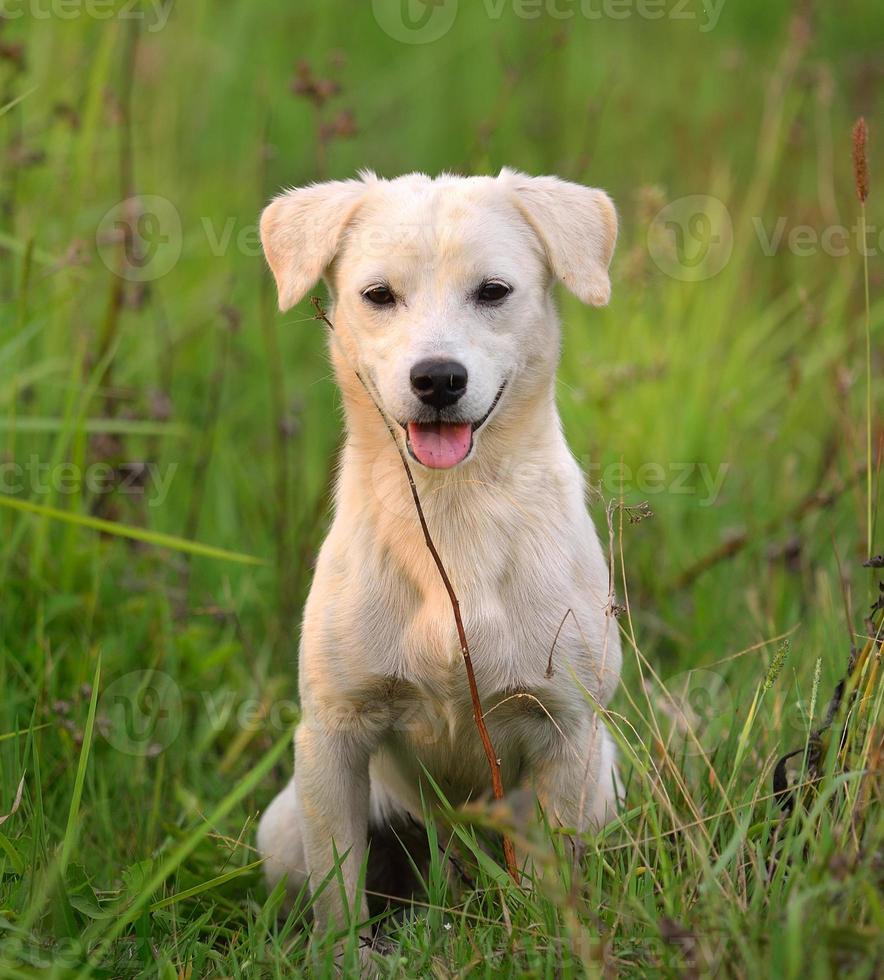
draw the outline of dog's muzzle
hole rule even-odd
[[[472,451],[475,433],[487,422],[497,406],[506,387],[506,380],[498,390],[487,412],[477,421],[445,420],[439,419],[428,422],[413,421],[403,424],[406,434],[406,444],[411,457],[428,468],[441,469],[451,468],[466,459]],[[451,375],[440,381],[440,385],[451,389]],[[464,389],[466,385],[466,372],[464,368]]]

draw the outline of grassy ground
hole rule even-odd
[[[702,5],[665,3],[659,20],[599,4],[530,6],[463,3],[444,37],[404,44],[397,4],[336,1],[313,6],[240,0],[105,8],[29,0],[0,10],[0,370],[0,976],[284,976],[332,972],[333,943],[277,916],[279,896],[265,893],[252,844],[256,817],[290,773],[298,615],[324,528],[340,419],[320,331],[306,308],[281,318],[254,238],[257,211],[278,187],[371,166],[386,176],[413,169],[492,172],[504,164],[603,185],[619,204],[622,222],[611,307],[599,313],[561,298],[566,327],[559,402],[571,443],[598,488],[593,511],[604,529],[607,501],[648,502],[653,516],[634,524],[613,511],[613,538],[627,655],[609,721],[621,741],[628,796],[621,822],[591,841],[577,869],[562,855],[536,889],[515,889],[492,859],[475,857],[475,831],[459,826],[457,847],[474,866],[475,890],[454,898],[434,866],[425,908],[389,931],[398,949],[381,968],[390,976],[710,975],[808,977],[881,974],[883,830],[877,769],[881,687],[868,660],[845,767],[832,738],[818,789],[786,820],[772,798],[772,764],[820,725],[877,587],[868,569],[866,329],[849,127],[862,111],[871,123],[873,179],[881,164],[883,13],[869,0],[791,15],[786,3],[726,3],[714,26]],[[868,199],[872,410],[880,409],[882,324],[880,184]],[[191,541],[235,554],[195,553]]]

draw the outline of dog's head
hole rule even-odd
[[[606,193],[550,177],[532,177],[504,169],[497,178],[410,175],[387,181],[366,173],[360,180],[329,182],[292,190],[276,198],[261,215],[261,240],[278,288],[280,309],[287,310],[299,301],[321,276],[326,276],[334,303],[333,322],[352,368],[357,369],[386,414],[401,426],[411,457],[429,468],[450,468],[470,458],[489,419],[504,424],[508,408],[549,393],[558,357],[558,326],[552,305],[551,284],[557,278],[583,302],[605,305],[610,295],[608,268],[616,237],[618,219]]]

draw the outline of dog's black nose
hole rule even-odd
[[[412,367],[410,375],[411,388],[421,401],[437,409],[441,409],[456,403],[466,391],[468,376],[466,368],[458,362],[445,359],[427,359],[419,362]]]

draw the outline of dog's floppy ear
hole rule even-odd
[[[539,237],[545,249],[552,273],[574,294],[584,302],[598,306],[605,305],[610,299],[611,286],[608,271],[617,236],[617,214],[612,201],[605,192],[548,176],[533,177],[504,168],[499,178],[509,184],[516,205]]]
[[[373,175],[365,174],[361,180],[332,181],[289,190],[278,196],[264,209],[260,221],[260,236],[265,256],[276,281],[280,311],[284,312],[299,302],[307,292],[321,277],[335,256],[344,230],[359,204]]]

